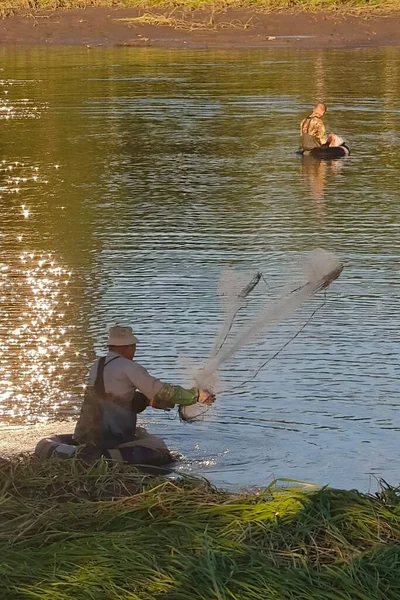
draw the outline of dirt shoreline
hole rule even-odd
[[[0,427],[0,457],[8,458],[21,453],[32,453],[39,440],[52,435],[69,433],[73,432],[76,422],[72,420],[69,421],[46,423],[31,425],[24,425],[12,427]]]
[[[210,11],[194,11],[184,15],[178,11],[152,9],[151,13],[172,19],[178,27],[129,23],[120,19],[134,18],[150,12],[130,9],[113,9],[101,7],[73,10],[42,11],[29,16],[19,14],[0,20],[0,46],[43,46],[62,45],[155,47],[160,48],[278,48],[318,48],[400,46],[400,11],[391,13],[359,16],[329,12],[304,13],[276,12],[265,14],[245,9],[231,9],[214,14]],[[201,27],[201,23],[208,24],[206,29]]]

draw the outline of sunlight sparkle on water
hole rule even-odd
[[[65,303],[59,296],[58,287],[69,278],[69,272],[56,264],[55,257],[32,252],[23,252],[19,257],[19,264],[14,269],[7,264],[0,264],[0,283],[3,294],[0,298],[0,307],[3,317],[0,326],[0,409],[3,415],[16,420],[23,416],[25,421],[29,419],[32,407],[43,402],[50,403],[56,407],[62,394],[60,386],[65,374],[72,367],[66,351],[70,346],[70,341],[66,339],[67,329],[64,324],[65,313],[55,310]]]
[[[9,89],[3,89],[4,97],[0,97],[0,120],[21,119],[36,119],[40,118],[43,111],[48,108],[48,104],[46,103],[35,104],[34,100],[25,97],[21,98],[18,97],[18,86],[16,86],[12,91],[12,101],[9,95]],[[13,86],[14,82],[10,80],[1,80],[0,85],[4,88],[10,88]]]

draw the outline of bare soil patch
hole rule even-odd
[[[101,7],[87,9],[44,11],[28,15],[20,13],[0,21],[0,45],[75,45],[98,46],[123,46],[181,48],[263,48],[285,47],[306,48],[400,46],[400,11],[387,14],[378,13],[346,14],[329,11],[307,12],[277,12],[263,13],[247,9],[229,9],[215,13],[209,10],[188,11],[165,9],[155,9],[141,10]]]

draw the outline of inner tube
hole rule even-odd
[[[318,159],[326,160],[342,158],[350,155],[350,149],[345,143],[340,146],[326,147],[320,147],[314,148],[309,151],[300,151],[299,153],[305,156],[308,155]]]
[[[168,448],[163,444],[158,444],[156,448],[146,447],[144,439],[142,446],[137,443],[131,446],[127,445],[117,448],[108,449],[101,451],[94,452],[86,447],[81,445],[77,445],[73,438],[73,434],[61,434],[48,437],[39,441],[35,449],[35,455],[39,457],[48,459],[52,457],[65,459],[77,457],[81,457],[84,460],[93,460],[103,456],[109,460],[128,464],[160,466],[171,464],[174,460]]]

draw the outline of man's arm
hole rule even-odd
[[[137,363],[132,362],[131,365],[127,366],[125,372],[134,386],[148,398],[150,406],[163,409],[172,408],[176,405],[189,405],[194,404],[198,401],[205,403],[214,401],[213,395],[196,388],[186,389],[180,386],[164,383],[150,375],[146,369]]]
[[[155,408],[172,408],[176,405],[188,406],[194,404],[199,400],[200,392],[197,388],[186,389],[180,386],[164,383],[160,391],[149,404]]]
[[[326,131],[325,126],[322,120],[320,119],[316,119],[315,129],[313,133],[314,137],[316,138],[320,145],[324,145],[327,144],[328,140],[328,136],[326,135]]]

